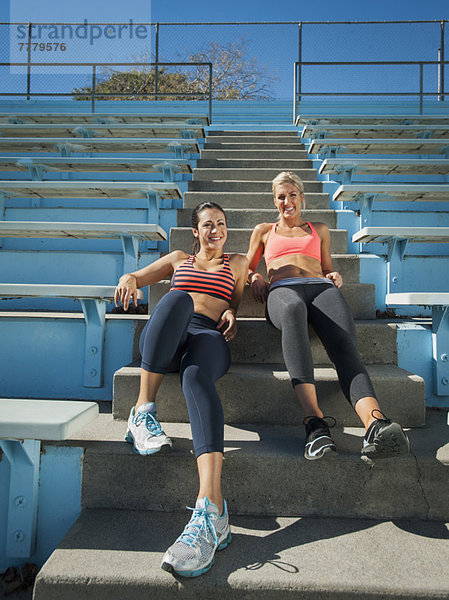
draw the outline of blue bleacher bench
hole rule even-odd
[[[151,124],[141,123],[99,124],[88,124],[78,125],[69,123],[25,124],[16,124],[0,123],[0,137],[12,137],[25,138],[33,136],[41,137],[59,137],[106,138],[110,137],[117,138],[164,138],[205,139],[205,132],[202,126],[183,123],[155,123]]]
[[[449,156],[449,139],[393,139],[385,138],[377,139],[373,138],[357,139],[333,138],[328,138],[324,139],[312,139],[307,148],[310,154],[316,154],[325,157],[334,157],[341,154],[389,154],[393,155],[400,154],[407,154],[436,155],[441,154],[448,158]]]
[[[93,152],[104,153],[141,153],[150,154],[157,153],[172,154],[176,158],[183,158],[188,154],[199,154],[199,146],[196,140],[177,139],[169,138],[104,138],[48,138],[30,137],[26,138],[8,137],[0,137],[0,152],[13,152],[34,153],[47,152],[58,153],[62,156],[70,156],[74,153],[89,153]]]
[[[342,184],[351,183],[355,175],[360,174],[403,175],[419,174],[420,175],[449,175],[449,159],[428,159],[422,158],[414,159],[402,158],[404,159],[352,158],[327,158],[320,163],[319,174],[336,175],[340,177]]]
[[[0,239],[10,237],[42,238],[109,239],[120,239],[122,243],[123,257],[122,272],[130,272],[137,269],[138,253],[138,241],[154,241],[167,240],[167,233],[157,224],[113,223],[28,221],[0,221]]]
[[[391,293],[386,295],[386,304],[390,306],[408,306],[412,305],[423,306],[427,306],[432,308],[432,334],[434,385],[434,393],[438,396],[449,396],[449,292],[403,292],[401,293]]]
[[[39,494],[39,481],[41,440],[64,440],[72,436],[81,428],[88,424],[98,416],[98,406],[95,402],[16,399],[0,398],[0,447],[10,464],[10,479],[8,499],[8,513],[5,545],[7,556],[27,558],[34,553],[36,536]]]
[[[209,118],[207,114],[193,113],[189,114],[175,113],[172,114],[162,113],[87,113],[83,112],[71,113],[16,113],[0,114],[0,123],[68,123],[118,124],[123,123],[161,123],[172,122],[206,126],[209,125]]]
[[[449,124],[445,126],[440,124],[418,124],[396,125],[388,125],[383,124],[308,124],[304,126],[301,132],[301,138],[308,139],[316,138],[321,139],[325,139],[330,137],[339,138],[353,138],[357,139],[378,138],[438,138],[440,139],[449,137]]]
[[[0,283],[0,298],[29,298],[34,297],[57,298],[72,298],[80,301],[82,308],[86,325],[84,372],[84,387],[101,387],[103,382],[103,357],[105,326],[106,302],[113,301],[116,286],[76,285],[48,284],[30,284],[24,283],[18,284]],[[143,292],[138,289],[138,298],[143,298]]]
[[[343,208],[347,208],[347,203],[356,201],[359,205],[363,227],[370,225],[374,202],[379,201],[429,202],[438,201],[447,202],[449,199],[449,184],[401,184],[379,183],[370,184],[358,183],[348,184],[340,185],[332,197],[332,201],[337,202],[341,202]]]
[[[0,156],[0,171],[17,172],[27,171],[33,180],[42,180],[47,173],[66,172],[84,173],[89,172],[160,173],[164,182],[173,182],[176,174],[192,174],[192,168],[190,162],[186,159],[162,159],[137,157],[128,159],[115,157],[106,158],[96,157],[44,157]]]
[[[402,114],[392,115],[386,115],[380,114],[376,115],[354,114],[346,114],[344,115],[299,115],[296,120],[296,126],[309,124],[313,125],[340,124],[397,124],[401,125],[418,124],[444,124],[449,125],[449,115],[406,115]]]

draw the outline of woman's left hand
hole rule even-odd
[[[341,276],[338,272],[330,272],[325,275],[325,277],[331,279],[334,283],[337,288],[340,288],[343,284],[343,280]]]
[[[221,314],[221,318],[217,326],[218,331],[224,327],[225,327],[222,332],[227,342],[231,340],[236,336],[237,330],[237,322],[235,313],[233,309],[228,309]]]

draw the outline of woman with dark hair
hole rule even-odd
[[[126,437],[138,454],[145,455],[172,448],[172,442],[166,435],[156,417],[156,396],[165,373],[179,371],[184,395],[187,403],[200,484],[198,496],[192,517],[181,535],[165,554],[161,565],[163,569],[188,577],[195,577],[209,570],[213,564],[215,551],[225,548],[231,539],[227,507],[221,491],[221,477],[223,453],[224,422],[222,405],[214,383],[227,372],[230,364],[230,354],[226,342],[234,338],[237,330],[236,315],[248,274],[248,263],[244,256],[237,254],[223,254],[223,247],[227,238],[227,224],[223,209],[215,202],[203,202],[195,208],[192,215],[193,251],[191,255],[179,250],[170,253],[144,268],[121,277],[115,292],[115,304],[122,304],[126,311],[131,301],[137,304],[137,289],[167,279],[171,279],[171,290],[159,301],[140,337],[141,365],[140,390],[136,405],[131,409]]]
[[[293,172],[281,172],[273,179],[272,186],[275,206],[279,213],[278,222],[258,224],[253,231],[247,256],[250,269],[249,281],[254,299],[266,305],[267,320],[281,332],[283,356],[299,403],[303,411],[306,432],[305,459],[316,460],[335,453],[336,447],[328,430],[335,422],[328,423],[318,404],[311,350],[308,335],[309,322],[323,343],[330,358],[335,365],[343,392],[363,423],[366,432],[361,453],[365,458],[374,459],[401,455],[409,452],[409,440],[399,424],[390,421],[381,411],[368,373],[360,358],[356,345],[354,320],[348,305],[339,290],[343,283],[341,275],[333,270],[330,248],[330,237],[327,225],[323,223],[311,223],[303,220],[302,211],[305,207],[304,183]],[[269,283],[256,270],[263,255],[265,259]]]

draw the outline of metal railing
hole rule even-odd
[[[212,62],[120,62],[115,63],[95,62],[67,62],[63,63],[39,62],[28,62],[1,62],[0,67],[23,67],[27,68],[26,89],[22,92],[6,92],[0,91],[0,96],[24,96],[29,100],[32,96],[55,97],[78,97],[85,96],[91,99],[92,112],[95,112],[95,104],[99,97],[144,97],[153,96],[156,101],[162,97],[191,97],[204,99],[208,100],[208,109],[209,121],[212,122],[212,101],[213,95]],[[92,68],[91,81],[91,91],[83,92],[76,89],[69,92],[33,92],[31,88],[33,67],[88,67]],[[154,92],[146,91],[140,92],[136,91],[128,92],[98,92],[97,87],[101,82],[98,78],[98,68],[110,68],[113,67],[155,67]],[[207,90],[171,92],[162,91],[158,88],[160,67],[203,67],[208,69],[207,84]]]
[[[349,97],[419,97],[419,114],[423,114],[423,103],[424,97],[436,97],[440,101],[444,101],[445,96],[444,81],[444,66],[449,64],[449,61],[441,60],[436,61],[322,61],[303,61],[294,63],[293,86],[293,122],[296,123],[298,104],[304,96],[325,97],[333,96],[338,97],[344,96]],[[356,91],[304,91],[302,88],[302,67],[343,66],[351,66],[367,67],[376,65],[381,66],[419,66],[417,79],[419,86],[418,91],[392,91],[388,92]],[[428,91],[424,91],[424,67],[430,65],[438,66],[438,90],[434,92]]]

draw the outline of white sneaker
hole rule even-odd
[[[192,516],[181,535],[166,552],[163,558],[161,566],[164,570],[186,577],[196,577],[208,571],[214,564],[215,551],[225,549],[231,540],[231,535],[226,500],[223,501],[223,514],[220,518],[218,507],[209,501],[206,497],[197,500],[195,508],[189,508],[194,511]]]
[[[172,442],[170,438],[166,436],[160,424],[156,418],[156,410],[155,403],[151,402],[139,407],[137,411],[132,407],[128,421],[128,429],[125,438],[126,442],[133,444],[134,451],[141,455],[148,455],[153,454],[161,450],[172,449]]]

